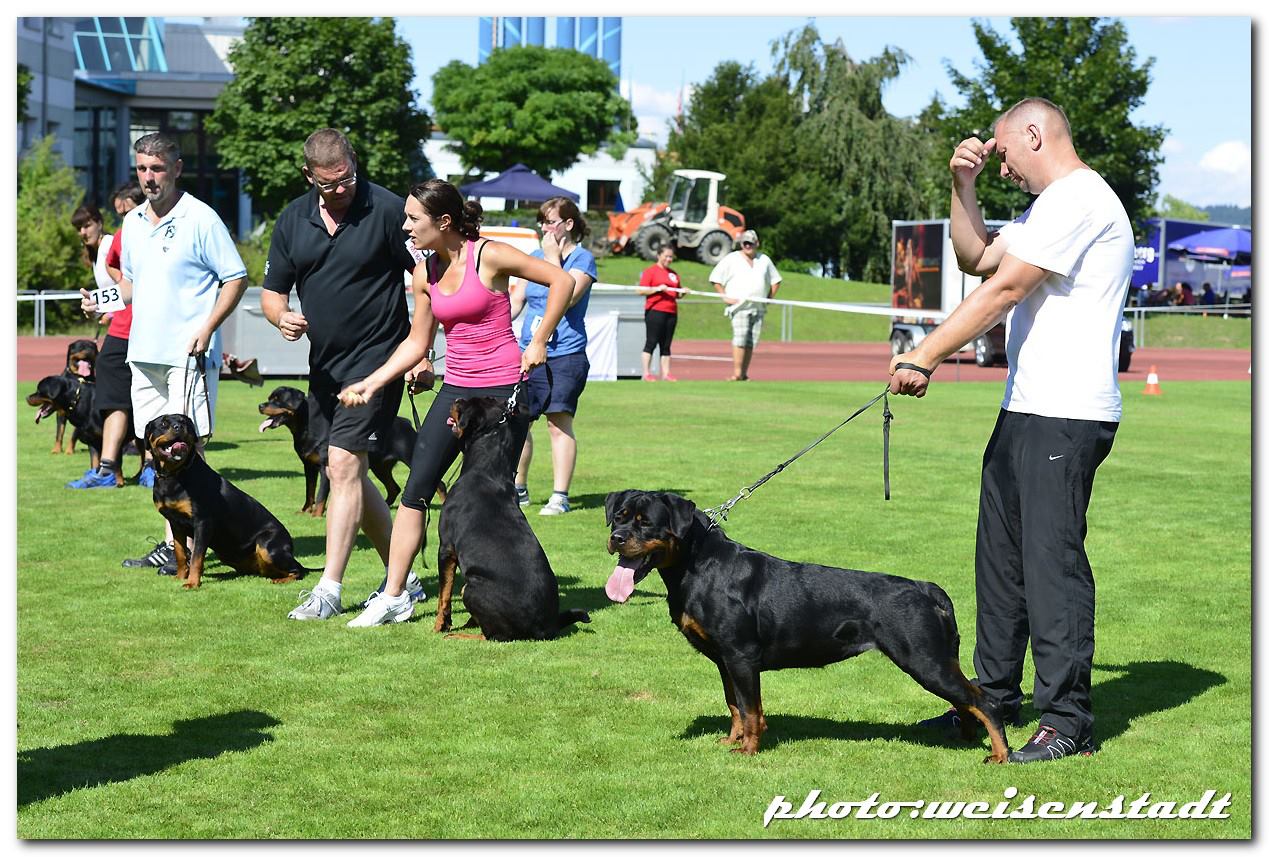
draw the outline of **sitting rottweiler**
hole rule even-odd
[[[989,762],[1004,763],[1009,752],[1003,724],[995,704],[964,676],[959,666],[959,636],[950,599],[936,584],[896,576],[787,561],[753,550],[730,539],[688,500],[672,493],[630,490],[608,494],[605,507],[610,533],[607,550],[621,557],[605,588],[611,600],[624,603],[640,580],[657,567],[666,586],[670,617],[692,646],[715,663],[721,676],[732,725],[724,744],[739,744],[734,751],[749,755],[758,752],[761,734],[766,728],[760,689],[761,671],[825,666],[877,648],[927,690],[951,703],[959,711],[964,737],[972,738],[980,721],[991,739]]]
[[[179,413],[157,417],[145,427],[145,444],[152,454],[156,475],[152,496],[157,509],[172,526],[178,579],[184,580],[185,589],[199,588],[207,549],[214,549],[221,562],[244,574],[257,574],[278,583],[294,581],[313,569],[303,568],[294,557],[291,534],[263,505],[215,472],[197,452],[198,437],[192,419]],[[192,539],[192,553],[187,548],[187,539]]]
[[[435,632],[450,630],[451,599],[456,567],[462,570],[464,585],[461,596],[471,618],[469,626],[478,626],[482,633],[473,638],[498,641],[551,639],[574,622],[590,622],[588,614],[580,610],[559,611],[558,584],[547,557],[516,501],[513,475],[520,450],[511,448],[511,420],[528,418],[521,412],[504,420],[505,403],[491,397],[458,400],[451,408],[450,421],[462,448],[463,466],[442,507],[439,523],[438,573],[440,584]]]
[[[39,381],[36,391],[27,397],[28,405],[39,408],[35,420],[37,424],[44,418],[56,413],[60,422],[69,421],[73,428],[69,452],[73,450],[76,440],[81,441],[89,447],[92,468],[96,470],[100,461],[103,436],[103,425],[99,411],[94,406],[95,382],[83,376],[63,374],[47,376]]]
[[[68,346],[66,364],[62,374],[71,379],[83,378],[89,381],[95,381],[95,366],[99,352],[98,346],[94,340],[80,339],[71,342]],[[63,413],[57,412],[55,442],[50,454],[74,453],[77,439],[76,434],[73,430],[68,446],[63,450],[64,435],[67,419]]]
[[[286,425],[292,431],[294,448],[303,465],[306,487],[304,504],[300,511],[319,517],[323,516],[329,491],[329,481],[325,471],[330,425],[312,397],[295,388],[282,386],[272,391],[267,400],[259,405],[259,412],[268,418],[259,425],[260,432]],[[390,506],[402,490],[391,475],[395,464],[402,461],[409,465],[417,433],[406,419],[398,417],[393,420],[388,438],[380,441],[376,449],[368,454],[369,469],[379,478],[387,491],[386,502]],[[438,492],[443,496],[444,490],[442,485]]]

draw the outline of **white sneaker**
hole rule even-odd
[[[548,501],[539,512],[539,515],[546,516],[560,515],[570,512],[570,506],[566,497],[553,493]]]
[[[403,591],[410,596],[412,602],[419,603],[426,601],[428,596],[424,589],[421,581],[412,570],[408,572]],[[360,605],[362,609],[368,608],[373,599],[385,591],[387,580],[387,569],[385,569],[385,575],[378,588]]]
[[[400,596],[394,597],[376,593],[369,599],[368,605],[363,612],[348,623],[348,627],[369,627],[406,621],[413,616],[414,604],[408,593],[404,592]]]
[[[342,608],[338,598],[326,592],[315,589],[311,591],[301,591],[300,596],[303,600],[300,605],[288,613],[288,618],[298,620],[321,620],[328,619],[342,612]]]

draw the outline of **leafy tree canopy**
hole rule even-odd
[[[605,143],[615,159],[624,156],[625,147],[635,140],[635,120],[629,103],[618,94],[618,79],[604,61],[573,50],[520,45],[494,51],[486,62],[474,67],[454,60],[434,73],[433,106],[437,123],[447,133],[466,170],[495,173],[521,162],[544,177],[575,164],[581,154],[593,154]]]
[[[996,118],[1006,109],[1027,96],[1042,96],[1064,108],[1070,121],[1076,150],[1084,161],[1103,176],[1120,197],[1134,225],[1151,216],[1166,127],[1134,125],[1129,116],[1143,101],[1149,85],[1153,58],[1139,64],[1122,22],[1108,18],[1011,18],[1017,45],[982,21],[972,24],[984,60],[976,74],[965,74],[946,64],[949,77],[966,102],[964,107],[950,112],[944,122],[943,150],[935,156],[946,173],[948,159],[957,142],[973,134],[986,141]],[[987,218],[1010,218],[1027,208],[1032,198],[1008,182],[979,179],[978,198]]]
[[[306,189],[299,172],[303,141],[314,131],[329,126],[345,132],[359,155],[359,171],[371,180],[404,194],[412,183],[432,175],[421,147],[432,129],[428,115],[416,107],[411,86],[413,75],[410,46],[396,34],[393,18],[282,17],[251,19],[241,39],[228,54],[235,77],[219,95],[216,108],[205,125],[217,138],[216,146],[222,165],[244,170],[248,189],[260,210],[271,216]]]
[[[1165,195],[1159,208],[1158,215],[1163,218],[1194,221],[1199,222],[1207,222],[1212,218],[1209,212],[1171,195]]]
[[[69,290],[92,286],[92,274],[82,263],[82,244],[70,218],[83,199],[83,189],[78,185],[74,172],[54,149],[54,137],[50,135],[29,148],[18,164],[18,188],[16,204],[17,252],[16,257],[17,289],[22,290]],[[49,304],[48,311],[51,321],[64,320],[78,313],[78,304],[72,301],[59,301]]]
[[[34,75],[26,65],[19,63],[17,67],[17,120],[20,124],[31,118],[27,113],[27,107]]]

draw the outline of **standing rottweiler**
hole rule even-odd
[[[464,583],[461,597],[474,625],[482,631],[476,638],[498,641],[551,639],[572,623],[591,621],[582,610],[559,610],[558,583],[545,553],[516,501],[513,476],[519,449],[510,450],[512,434],[509,420],[528,418],[521,414],[506,417],[504,403],[491,397],[458,400],[449,412],[453,432],[460,440],[463,458],[462,469],[442,506],[438,529],[438,571],[440,590],[435,631],[449,631],[454,572],[461,567]]]
[[[620,603],[628,599],[639,581],[656,567],[665,583],[671,620],[693,647],[714,662],[720,674],[732,725],[724,744],[739,744],[735,752],[756,754],[765,727],[759,673],[769,670],[825,666],[876,648],[927,690],[951,703],[959,711],[964,737],[973,738],[976,722],[985,726],[992,744],[988,762],[1004,763],[1009,752],[1002,720],[994,703],[963,675],[959,662],[959,638],[952,602],[938,585],[895,576],[788,561],[749,548],[730,539],[689,501],[672,493],[630,490],[608,494],[605,509],[609,527],[608,551],[621,557],[605,588],[609,598]]]
[[[294,449],[302,464],[305,476],[305,502],[300,511],[319,517],[324,515],[330,484],[325,472],[330,426],[312,397],[295,388],[282,386],[273,390],[266,401],[259,405],[258,411],[268,418],[259,425],[260,432],[286,425],[292,432]],[[393,477],[393,468],[399,461],[409,464],[417,433],[406,419],[397,416],[393,421],[387,438],[379,442],[375,450],[368,453],[369,468],[386,488],[386,502],[390,507],[402,490]],[[443,498],[444,487],[439,490]]]
[[[95,366],[100,352],[95,340],[79,339],[73,341],[68,345],[66,363],[62,374],[69,379],[83,378],[89,381],[95,381]],[[63,452],[64,436],[67,418],[62,412],[57,412],[55,442],[50,454],[59,454]],[[73,430],[69,443],[64,450],[66,454],[74,454],[77,439],[76,432]]]
[[[187,589],[200,587],[207,548],[215,550],[220,561],[241,573],[268,577],[275,583],[286,583],[302,577],[309,571],[295,560],[291,534],[264,506],[214,471],[197,452],[198,437],[192,420],[185,415],[171,414],[155,418],[145,428],[145,442],[153,457],[156,475],[152,496],[157,509],[172,526],[178,577]],[[192,540],[192,551],[187,549],[187,540]]]
[[[28,405],[39,408],[35,420],[37,424],[43,419],[53,414],[57,415],[59,421],[71,423],[73,429],[69,452],[73,450],[75,441],[81,441],[90,448],[91,469],[96,469],[100,462],[103,434],[103,425],[100,414],[94,405],[95,383],[85,377],[63,373],[44,377],[38,382],[36,391],[26,397]]]

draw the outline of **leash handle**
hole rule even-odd
[[[924,376],[929,380],[932,376],[932,370],[912,363],[903,362],[896,364],[896,370],[901,369],[906,369],[916,371]]]

